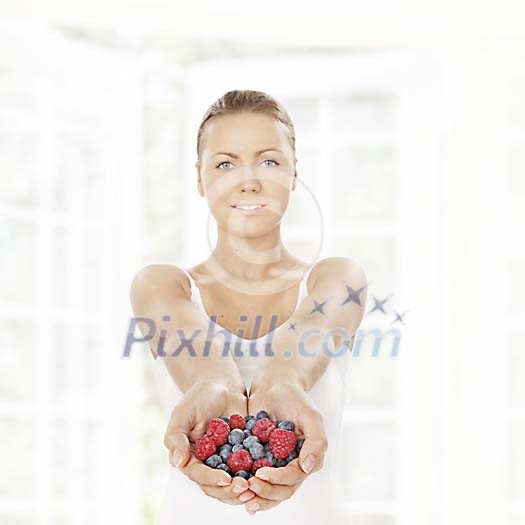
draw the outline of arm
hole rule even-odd
[[[363,318],[367,295],[366,287],[367,283],[366,276],[360,265],[353,259],[342,257],[333,257],[319,261],[311,271],[308,281],[308,293],[291,318],[288,323],[296,323],[296,331],[285,328],[276,332],[272,345],[273,356],[265,356],[250,388],[250,395],[258,390],[277,384],[290,383],[298,385],[307,392],[311,389],[327,368],[331,358],[322,350],[321,344],[327,333],[333,328],[343,328],[349,335],[344,337],[348,342],[349,347],[346,351],[351,351],[350,339],[354,336]],[[328,341],[328,354],[341,344],[343,336],[336,334]],[[304,349],[300,351],[299,346],[301,335],[310,329],[319,329],[303,340]],[[350,301],[347,286],[359,292]],[[286,357],[282,354],[287,350],[292,352],[291,357]],[[321,305],[316,310],[316,303]],[[315,357],[305,357],[309,354]]]
[[[223,384],[233,391],[246,394],[246,389],[238,368],[231,354],[222,355],[223,340],[220,336],[212,339],[209,355],[203,355],[209,320],[191,303],[188,279],[182,270],[173,265],[149,265],[138,272],[133,279],[130,291],[130,299],[135,317],[147,317],[155,323],[155,334],[149,342],[151,351],[156,360],[160,352],[156,352],[163,330],[166,333],[163,350],[166,354],[164,361],[169,373],[181,391],[185,392],[197,382],[209,382]],[[182,337],[190,339],[198,332],[191,343],[196,355],[192,356],[186,346],[174,357],[170,357],[182,343]],[[140,330],[145,337],[150,328],[145,324],[143,329],[138,322]],[[171,318],[168,322],[162,319],[167,315]]]

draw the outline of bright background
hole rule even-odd
[[[406,313],[399,356],[391,359],[386,347],[374,358],[369,344],[348,364],[344,464],[349,523],[356,525],[404,525],[525,524],[525,241],[525,58],[524,9],[521,3],[403,2],[323,3],[323,7],[271,1],[252,9],[243,2],[193,2],[183,9],[174,2],[1,3],[0,56],[0,524],[89,525],[116,523],[152,525],[163,493],[168,461],[162,441],[170,409],[164,398],[167,376],[145,346],[135,345],[131,359],[120,358],[131,313],[127,292],[134,273],[148,263],[196,264],[209,254],[207,206],[197,193],[194,163],[197,125],[208,106],[229,88],[261,89],[281,100],[296,124],[298,175],[318,199],[325,224],[321,257],[340,255],[358,258],[371,281],[367,310],[386,297],[386,317],[376,312],[364,318],[362,328],[389,328],[395,312]],[[315,223],[305,191],[293,193],[285,232],[291,249],[308,245]]]

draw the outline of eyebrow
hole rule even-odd
[[[281,153],[282,153],[282,151],[278,149],[274,148],[268,148],[254,152],[256,157],[265,152],[270,151],[275,151]],[[211,156],[214,157],[220,155],[225,155],[236,159],[240,158],[235,154],[233,153],[223,152],[218,152]]]

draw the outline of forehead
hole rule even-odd
[[[210,156],[219,151],[239,152],[243,151],[258,150],[264,147],[275,147],[284,151],[290,147],[289,142],[288,129],[276,118],[267,114],[251,112],[245,112],[214,117],[206,125],[202,136],[203,142],[203,154]]]

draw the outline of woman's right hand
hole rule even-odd
[[[189,389],[172,411],[169,423],[164,436],[164,444],[168,450],[170,463],[198,485],[204,493],[227,504],[236,505],[244,504],[256,495],[249,488],[248,481],[238,475],[233,478],[227,473],[219,469],[212,469],[193,455],[191,444],[200,436],[205,434],[207,423],[210,419],[235,413],[245,416],[247,412],[247,396],[240,392],[232,392],[226,385],[210,382],[197,382]]]

